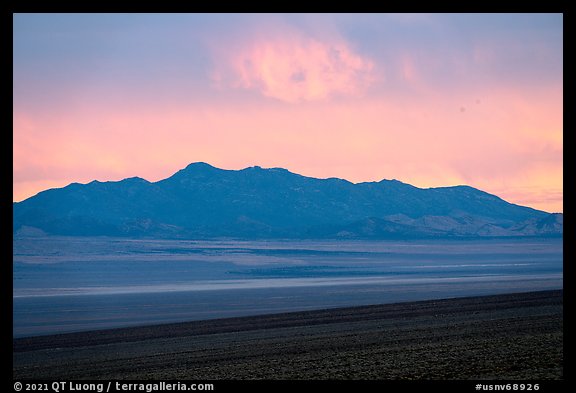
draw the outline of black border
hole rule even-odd
[[[499,385],[527,383],[539,384],[539,391],[544,392],[564,391],[567,382],[573,378],[569,373],[565,373],[563,381],[361,381],[188,381],[202,383],[207,382],[214,383],[216,391],[236,391],[240,388],[252,391],[295,390],[305,390],[316,391],[328,389],[337,389],[390,392],[407,390],[414,391],[464,392],[475,391],[476,384],[495,384]],[[193,3],[175,2],[152,3],[139,3],[137,7],[116,3],[62,3],[29,1],[8,5],[8,11],[2,13],[2,37],[7,49],[13,49],[13,40],[8,45],[8,37],[13,37],[13,13],[91,12],[134,12],[136,7],[138,12],[158,12],[160,7],[162,12],[221,12],[225,4],[212,2]],[[563,3],[521,2],[514,6],[500,2],[492,4],[485,3],[448,5],[430,1],[427,6],[418,4],[418,11],[445,12],[564,12],[564,26],[572,26],[569,22],[571,14],[566,12],[568,2]],[[329,12],[407,12],[414,11],[414,4],[373,2],[364,4],[345,2],[337,3],[331,2]],[[568,219],[564,231],[564,237],[570,241],[564,243],[564,272],[564,279],[574,277],[572,264],[574,260],[571,250],[573,236],[573,215],[569,202],[573,187],[570,181],[564,183],[564,216]],[[296,12],[293,7],[303,9],[293,3],[278,4],[263,7],[254,3],[230,3],[224,7],[227,12]],[[12,263],[8,263],[8,255],[2,264],[2,310],[10,315],[12,321],[12,280],[7,280],[12,274]],[[7,161],[13,162],[11,145],[13,141],[12,133],[4,132],[3,136],[9,140],[3,145],[10,151],[2,156]],[[565,295],[565,307],[570,310],[574,296],[571,285],[564,285]],[[12,357],[6,348],[11,348],[10,337],[6,336],[3,354],[11,359],[2,362],[3,365],[12,364]],[[567,80],[568,89],[565,89],[565,100],[574,90],[573,78],[569,72]],[[14,392],[14,381],[9,370],[5,372],[10,374],[10,378],[4,378],[2,384]],[[564,345],[565,360],[570,363],[572,357],[567,349],[574,346],[565,344],[571,341],[569,336]],[[13,70],[13,64],[8,56],[3,56],[4,69]],[[565,27],[564,44],[567,53],[571,54],[567,40],[570,36],[568,27]],[[571,111],[565,111],[564,121],[571,126]],[[320,12],[308,3],[306,12]],[[7,217],[12,217],[12,211],[1,213],[7,223]],[[567,174],[573,166],[564,164],[564,170]],[[10,117],[6,114],[3,118],[7,127]],[[571,70],[569,59],[565,60],[566,69]],[[149,383],[152,381],[122,381],[137,383]],[[12,244],[6,244],[3,249],[8,250],[12,248]],[[13,235],[3,238],[13,240]],[[3,332],[13,332],[11,327]],[[568,326],[573,325],[568,317]],[[9,90],[7,81],[4,89]],[[84,381],[98,383],[104,381]],[[12,173],[6,177],[14,178]],[[571,157],[568,153],[568,160],[569,164]],[[8,206],[8,200],[4,206]]]

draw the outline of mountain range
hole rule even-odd
[[[337,178],[321,179],[303,176],[281,168],[250,167],[240,170],[223,170],[204,163],[193,163],[166,179],[152,182],[136,177],[114,182],[93,181],[87,184],[74,183],[62,188],[46,190],[13,206],[13,233],[18,236],[47,235],[88,236],[118,236],[154,238],[235,238],[242,239],[297,238],[391,239],[408,238],[529,236],[563,236],[563,214],[549,213],[509,203],[496,196],[469,186],[440,187],[423,189],[396,180],[356,183]]]

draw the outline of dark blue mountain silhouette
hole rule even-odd
[[[84,236],[96,235],[173,238],[205,238],[222,237],[245,238],[382,238],[508,236],[562,236],[563,216],[508,203],[498,197],[468,186],[458,186],[423,189],[395,180],[354,184],[338,178],[320,179],[302,176],[281,168],[264,169],[257,166],[239,170],[223,170],[204,163],[193,163],[166,179],[153,183],[137,177],[114,182],[73,183],[63,188],[44,191],[13,206],[13,230],[17,235],[38,234]]]

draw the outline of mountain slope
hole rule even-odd
[[[196,238],[218,237],[255,238],[289,237],[370,238],[467,236],[558,236],[562,234],[562,215],[556,215],[509,203],[491,194],[466,186],[421,189],[395,180],[354,184],[338,178],[319,179],[298,175],[285,169],[252,167],[237,171],[219,169],[204,163],[193,163],[168,178],[154,183],[138,178],[131,178],[116,182],[92,182],[85,185],[74,183],[63,188],[48,190],[14,205],[13,229],[15,233],[38,233],[87,236],[91,235]]]

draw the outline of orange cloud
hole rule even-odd
[[[343,40],[322,41],[299,34],[293,34],[263,39],[258,39],[240,46],[225,53],[221,52],[218,61],[219,65],[213,74],[213,79],[219,88],[229,87],[256,90],[265,96],[292,103],[298,102],[323,100],[333,95],[354,96],[360,95],[375,81],[374,64],[371,60],[356,53]]]

